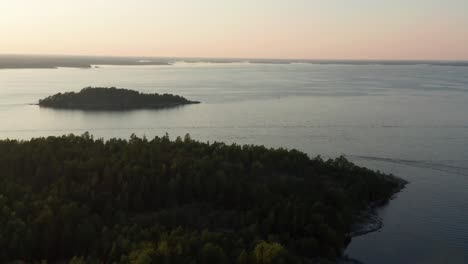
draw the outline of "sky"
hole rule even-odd
[[[59,54],[84,55],[191,57],[332,59],[445,60],[468,60],[468,0],[169,0],[0,0],[0,54]]]

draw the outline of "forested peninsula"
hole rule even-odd
[[[157,109],[166,108],[190,104],[195,104],[199,102],[189,100],[181,96],[169,94],[146,94],[131,90],[125,89],[121,89],[113,87],[109,88],[99,87],[87,87],[77,93],[73,92],[59,93],[40,100],[39,101],[38,105],[42,107],[61,109],[90,110],[123,110],[146,109]]]
[[[50,263],[172,263],[228,264],[313,263],[332,261],[341,256],[343,250],[349,242],[352,225],[358,212],[377,202],[386,201],[404,186],[404,182],[396,177],[356,166],[343,157],[327,160],[318,157],[311,159],[305,154],[296,150],[272,149],[261,146],[198,142],[187,136],[173,141],[167,136],[149,139],[133,136],[129,139],[95,139],[87,133],[81,136],[70,135],[58,137],[36,138],[28,141],[0,140],[0,262],[20,261],[38,264],[41,260]]]

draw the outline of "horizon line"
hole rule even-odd
[[[460,59],[416,59],[408,58],[390,59],[352,58],[289,58],[267,57],[220,57],[216,56],[212,57],[194,56],[167,56],[145,55],[98,55],[80,54],[58,53],[0,53],[0,56],[39,56],[62,57],[84,57],[97,58],[101,57],[118,58],[139,58],[182,59],[217,59],[240,60],[272,60],[295,61],[367,61],[371,62],[376,61],[399,62],[468,62],[468,58]]]

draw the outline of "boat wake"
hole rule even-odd
[[[378,161],[393,163],[406,165],[421,168],[439,171],[452,174],[455,174],[468,177],[468,167],[458,166],[453,165],[445,164],[440,161],[433,161],[415,160],[399,159],[380,157],[367,156],[355,155],[347,155],[347,157],[361,159],[365,160]]]

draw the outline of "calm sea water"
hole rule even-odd
[[[128,137],[133,133],[146,137],[160,136],[167,132],[173,137],[189,134],[198,140],[262,144],[273,147],[297,148],[313,156],[335,157],[344,154],[356,163],[397,175],[412,182],[391,203],[379,212],[384,221],[384,228],[378,232],[355,238],[345,253],[368,264],[403,263],[468,263],[468,67],[413,65],[333,65],[289,64],[285,65],[234,63],[230,64],[196,63],[192,64],[179,63],[172,66],[105,66],[95,69],[68,69],[0,70],[0,138],[28,139],[34,137],[72,133],[79,134],[89,131],[97,137]],[[40,98],[63,91],[76,91],[86,86],[114,86],[148,92],[179,94],[202,103],[168,110],[144,110],[114,113],[110,112],[91,112],[42,109],[34,105]]]

